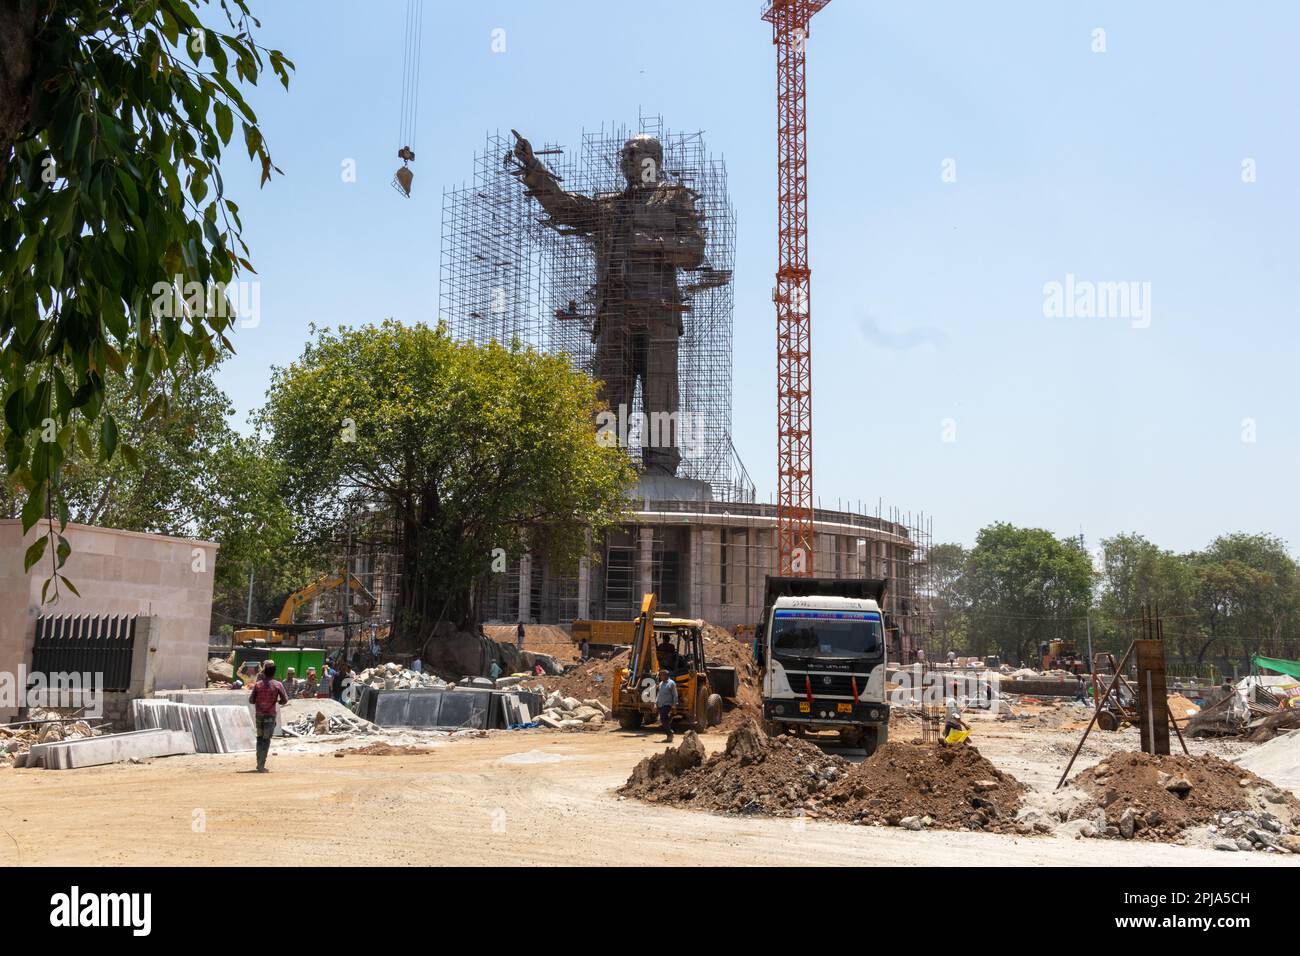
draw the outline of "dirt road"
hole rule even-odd
[[[74,771],[0,770],[0,866],[41,864],[234,865],[271,860],[284,864],[563,864],[784,865],[788,864],[909,865],[1284,865],[1299,858],[1125,842],[859,827],[839,824],[718,816],[621,800],[613,792],[640,758],[663,747],[656,734],[524,732],[432,743],[430,754],[386,756],[280,751],[272,755],[271,774],[248,773],[253,755],[200,755]],[[712,751],[724,743],[712,735],[705,742]]]

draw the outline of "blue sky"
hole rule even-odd
[[[1300,5],[1280,2],[1007,2],[834,0],[816,19],[809,44],[809,143],[813,327],[814,489],[824,507],[857,500],[932,514],[936,539],[971,543],[978,528],[999,519],[1097,539],[1133,530],[1175,550],[1198,548],[1223,531],[1273,531],[1299,549],[1297,387],[1300,285]],[[734,439],[765,500],[775,489],[775,321],[770,298],[776,253],[774,53],[758,0],[660,0],[653,4],[569,0],[456,3],[427,0],[413,198],[404,202],[388,185],[397,162],[404,0],[260,0],[261,42],[283,49],[298,67],[290,92],[268,83],[252,96],[282,176],[259,192],[254,168],[233,152],[223,167],[261,278],[261,324],[238,332],[220,380],[243,416],[262,402],[271,369],[299,356],[310,325],[436,321],[442,188],[466,181],[486,131],[515,127],[537,141],[577,142],[581,130],[657,112],[673,130],[704,130],[711,150],[726,157],[737,221]],[[1150,319],[1044,316],[1044,284],[1075,281],[1150,283]],[[506,52],[492,53],[492,30],[505,29]],[[356,160],[357,182],[342,179],[344,160]],[[1243,161],[1254,161],[1255,182],[1243,182]],[[1105,30],[1105,52],[1093,52],[1096,29]],[[955,161],[956,182],[944,182],[945,160]]]

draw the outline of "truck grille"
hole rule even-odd
[[[840,697],[853,699],[852,679],[856,676],[859,696],[866,692],[869,675],[827,674],[796,672],[786,671],[787,678],[793,692],[797,695],[803,695],[806,691],[805,677],[809,680],[814,698],[827,697]]]

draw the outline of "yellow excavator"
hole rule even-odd
[[[618,671],[612,690],[612,711],[622,729],[634,729],[656,720],[655,692],[658,671],[662,668],[668,671],[678,688],[678,703],[671,714],[699,731],[722,722],[723,698],[713,690],[711,675],[704,656],[703,621],[656,615],[656,595],[648,592],[643,598],[641,613],[636,619],[629,666]],[[713,668],[719,673],[730,670],[726,668]]]
[[[373,595],[352,572],[339,571],[324,575],[305,587],[289,594],[279,614],[273,623],[264,627],[247,627],[236,630],[233,635],[235,644],[262,643],[276,645],[297,643],[297,636],[293,627],[295,615],[299,608],[319,595],[343,588],[346,580],[351,598],[362,607],[367,615],[372,612],[377,603]],[[284,625],[284,630],[277,629],[275,625]]]

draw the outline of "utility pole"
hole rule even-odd
[[[246,613],[246,622],[251,623],[253,612],[253,601],[254,579],[255,567],[250,561],[249,574],[249,578]]]
[[[344,660],[348,659],[349,637],[350,583],[351,573],[351,560],[352,542],[351,513],[349,509],[345,514],[346,539],[343,578],[343,605],[342,614],[343,650]]]

